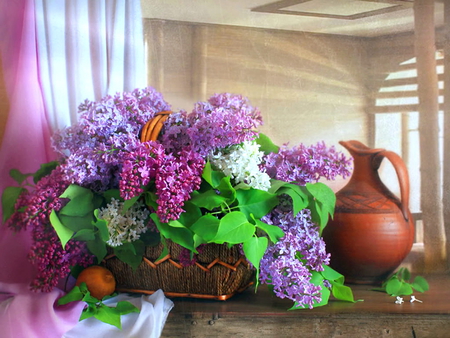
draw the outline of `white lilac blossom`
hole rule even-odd
[[[418,299],[413,295],[412,294],[410,301],[412,304],[415,300],[416,301],[421,303],[424,302]]]
[[[99,218],[107,221],[110,238],[106,243],[113,247],[117,247],[127,242],[137,241],[140,237],[140,234],[144,233],[148,228],[146,226],[146,221],[150,213],[148,209],[144,207],[143,202],[137,202],[123,214],[122,212],[124,203],[112,198],[110,203],[104,208],[99,209]]]
[[[224,150],[218,150],[208,156],[208,158],[213,166],[217,169],[222,171],[226,176],[230,176],[234,180],[235,184],[245,183],[254,188],[266,191],[271,187],[270,178],[266,173],[261,171],[260,167],[264,153],[259,150],[259,145],[252,141],[245,141],[241,144],[232,146]]]
[[[403,304],[404,302],[403,298],[399,296],[397,296],[396,299],[395,304]]]

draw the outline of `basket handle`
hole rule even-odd
[[[156,141],[163,126],[168,117],[172,112],[173,111],[161,111],[163,112],[158,112],[155,116],[146,123],[142,129],[141,134],[140,141],[143,142],[152,141]]]

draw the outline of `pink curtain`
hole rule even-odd
[[[0,191],[15,182],[9,177],[9,169],[16,168],[23,172],[34,172],[39,168],[40,164],[50,160],[52,156],[49,143],[50,135],[45,115],[41,91],[38,80],[35,32],[34,1],[19,0],[10,2],[3,1],[0,13],[1,19],[0,34],[2,38],[1,53],[5,85],[10,101],[10,108],[2,145],[0,152]],[[30,281],[33,270],[27,259],[29,244],[28,234],[24,232],[15,234],[1,226],[0,233],[0,256],[2,267],[0,271],[0,282],[19,282]]]
[[[52,154],[49,143],[49,129],[45,115],[42,96],[38,79],[35,31],[34,0],[15,0],[13,1],[1,1],[0,14],[1,57],[3,66],[4,81],[10,102],[10,110],[0,154],[0,191],[14,183],[9,177],[9,169],[16,168],[23,172],[35,172],[41,164],[52,159]],[[27,258],[30,242],[28,232],[14,233],[1,225],[0,230],[0,329],[2,337],[59,337],[77,323],[83,304],[61,308],[55,307],[55,301],[62,293],[58,290],[44,294],[33,293],[28,290],[28,286],[34,275],[34,270]]]

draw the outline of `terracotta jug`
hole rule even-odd
[[[357,141],[341,141],[340,143],[350,152],[354,160],[354,170],[351,178],[346,186],[336,193],[337,200],[334,217],[324,229],[323,236],[326,243],[327,251],[331,253],[331,266],[345,276],[347,282],[357,284],[378,284],[384,280],[397,268],[410,251],[414,240],[414,224],[409,208],[409,179],[406,167],[402,159],[396,153],[382,149],[372,149]],[[378,174],[379,166],[384,158],[388,159],[394,166],[400,184],[400,200],[383,184]]]

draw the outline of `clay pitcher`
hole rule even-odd
[[[345,276],[346,282],[358,284],[378,284],[384,280],[397,268],[410,251],[414,240],[414,224],[409,208],[409,176],[405,165],[401,158],[396,153],[382,149],[372,149],[357,141],[341,141],[340,143],[350,152],[354,160],[354,169],[350,182],[335,194],[337,198],[334,219],[330,221],[324,230],[323,235],[328,252],[331,253],[331,266]],[[378,174],[378,169],[384,157],[393,164],[399,181],[401,199],[397,198],[382,182]]]

